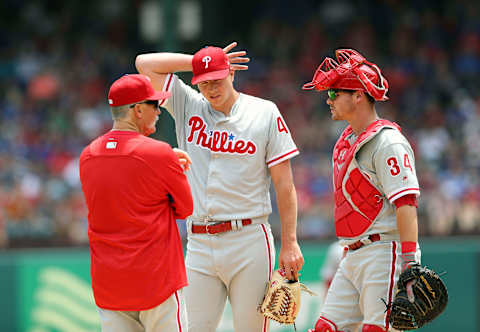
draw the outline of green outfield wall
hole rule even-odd
[[[0,283],[2,291],[0,298],[0,332],[86,332],[101,331],[90,285],[88,249],[33,249],[31,250],[5,251],[0,253]],[[441,317],[419,331],[446,331],[480,331],[480,308],[479,303],[480,291],[478,286],[480,259],[480,239],[458,239],[426,240],[421,241],[423,263],[439,272],[447,272],[441,277],[445,280],[450,296],[449,305]],[[301,244],[306,263],[302,273],[302,281],[319,294],[316,298],[303,293],[301,308],[297,321],[297,331],[305,331],[313,325],[321,309],[324,291],[320,276],[320,270],[324,261],[328,243],[318,243],[306,242]],[[218,332],[233,332],[231,310],[227,305]],[[282,327],[272,322],[271,331],[292,331],[292,327]]]

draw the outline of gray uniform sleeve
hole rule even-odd
[[[186,106],[190,101],[195,100],[201,98],[199,92],[183,82],[177,75],[173,74],[168,74],[166,78],[164,86],[163,91],[168,91],[172,92],[172,96],[168,99],[163,102],[161,106],[165,107],[174,119],[176,123],[184,123],[186,116],[185,112],[186,110]]]
[[[268,131],[268,140],[266,152],[266,162],[269,168],[295,156],[299,154],[299,152],[292,138],[291,133],[279,111],[276,105],[272,102],[272,109]]]
[[[408,194],[414,194],[418,196],[420,194],[418,180],[416,175],[414,155],[410,145],[406,142],[396,142],[380,148],[374,156],[374,163],[378,178],[383,187],[387,199],[392,203],[397,199]]]

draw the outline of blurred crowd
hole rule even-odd
[[[301,91],[301,85],[311,79],[316,68],[325,56],[334,57],[335,48],[354,48],[381,67],[390,84],[389,101],[376,104],[380,116],[397,122],[411,142],[416,154],[416,166],[421,188],[419,211],[421,236],[446,236],[462,234],[480,234],[480,13],[480,3],[473,1],[404,1],[365,1],[338,1],[308,1],[294,8],[288,1],[259,5],[256,18],[239,39],[234,30],[216,39],[226,44],[235,39],[252,59],[248,72],[237,73],[236,82],[238,90],[275,101],[282,112],[301,152],[292,162],[299,207],[299,236],[302,240],[334,237],[331,178],[331,149],[346,124],[331,121],[324,94]],[[143,43],[138,36],[135,5],[125,6],[123,11],[87,1],[49,7],[40,1],[10,2],[18,14],[14,17],[2,17],[0,46],[0,247],[51,245],[84,245],[87,241],[87,212],[78,178],[78,158],[81,151],[92,139],[110,129],[112,124],[106,97],[110,83],[124,73],[133,73],[136,53],[159,50],[157,46]],[[156,138],[173,137],[173,128],[160,125]],[[193,52],[209,41],[199,42],[176,51]],[[270,219],[275,233],[281,231],[278,216],[275,212]],[[99,17],[88,16],[88,10],[94,10]],[[168,116],[163,114],[160,123]]]

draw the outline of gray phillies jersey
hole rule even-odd
[[[379,233],[380,234],[388,233],[394,235],[398,233],[396,221],[396,208],[393,202],[397,199],[405,195],[410,194],[420,195],[419,186],[416,174],[414,155],[413,151],[408,141],[398,130],[387,128],[380,131],[375,137],[360,148],[349,167],[355,167],[355,163],[365,173],[367,174],[370,180],[383,195],[384,203],[383,207],[379,214],[374,224],[363,234],[358,238],[362,238],[367,235]],[[346,138],[352,143],[357,139],[352,135]],[[356,241],[341,241],[342,245]]]
[[[299,152],[279,111],[274,103],[257,97],[241,94],[234,104],[229,115],[213,110],[206,99],[199,92],[187,85],[175,75],[169,74],[165,81],[164,90],[172,92],[172,96],[166,102],[165,107],[175,120],[176,134],[179,148],[187,152],[192,160],[191,168],[186,174],[191,187],[194,200],[193,219],[223,220],[253,218],[269,215],[272,211],[269,189],[271,180],[268,168],[296,156]]]

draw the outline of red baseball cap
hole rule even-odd
[[[194,85],[204,81],[211,80],[223,79],[228,76],[230,69],[230,63],[228,57],[221,48],[209,46],[202,49],[195,53],[192,60],[193,74],[194,75],[191,81]]]
[[[152,85],[149,77],[141,74],[127,74],[116,80],[112,85],[111,85],[108,96],[109,105],[113,107],[131,104],[146,100],[159,100],[168,98],[171,96],[171,92],[165,91],[155,91]]]

